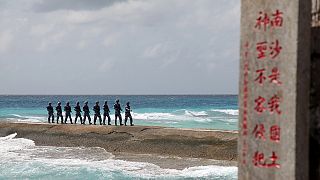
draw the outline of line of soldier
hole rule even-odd
[[[119,119],[121,127],[123,125],[127,126],[127,120],[130,119],[130,125],[133,126],[133,119],[132,121],[130,102],[127,102],[125,108],[125,124],[122,123],[122,118],[121,113],[122,109],[118,99],[117,99],[114,105],[115,115],[115,126],[117,126],[117,119]],[[80,103],[78,102],[77,101],[75,108],[74,106],[74,111],[76,112],[75,121],[75,125],[77,122],[77,120],[79,117],[81,124],[85,124],[86,119],[88,118],[89,124],[92,125],[91,121],[90,112],[88,104],[86,100],[83,107],[81,111]],[[103,109],[104,110],[103,117],[103,124],[102,124],[102,120],[101,116],[100,111],[99,101],[98,100],[93,108],[94,114],[94,125],[96,125],[96,121],[98,117],[101,125],[105,125],[106,118],[108,118],[108,125],[111,125],[110,111],[108,106],[108,102],[106,100]],[[63,118],[62,111],[61,103],[59,101],[58,103],[55,109],[56,109],[57,115],[57,123],[59,123],[59,118],[61,118],[61,124],[67,124],[67,119],[69,118],[70,119],[70,123],[73,124],[71,114],[72,110],[69,102],[67,102],[65,108],[64,106],[65,115],[65,119]],[[48,117],[48,123],[54,123],[54,110],[50,101],[48,107],[47,105]],[[83,119],[81,113],[83,109],[84,114]],[[52,121],[49,120],[52,119]]]

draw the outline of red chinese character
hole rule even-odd
[[[258,59],[262,59],[266,57],[266,52],[268,48],[267,42],[265,40],[264,42],[260,42],[256,44],[256,49],[258,53],[257,57]]]
[[[277,10],[276,11],[273,15],[272,13],[273,19],[271,21],[271,26],[274,27],[282,27],[283,21],[283,16],[282,18],[283,13],[281,11]]]
[[[270,140],[277,142],[281,141],[280,140],[280,127],[278,125],[274,125],[270,127]]]
[[[245,58],[248,58],[249,50],[249,42],[246,42],[245,45],[245,53],[244,54]]]
[[[270,113],[274,113],[275,112],[279,114],[281,114],[281,110],[279,109],[280,105],[280,97],[279,97],[276,95],[275,95],[268,101],[268,105]]]
[[[243,145],[242,154],[243,162],[242,160],[243,164],[246,164],[246,159],[248,147],[247,142],[246,140],[243,140]]]
[[[270,157],[271,163],[270,163],[266,166],[271,167],[280,168],[280,163],[279,165],[276,161],[278,160],[278,157],[275,152],[272,152],[272,156]]]
[[[260,96],[256,99],[255,100],[256,105],[254,109],[259,113],[261,113],[265,111],[266,109],[266,107],[264,107],[264,102],[266,101],[265,98],[264,98]]]
[[[261,29],[262,25],[264,29],[265,32],[266,30],[266,29],[270,22],[270,18],[268,17],[267,13],[259,12],[259,16],[256,20],[256,23],[255,28],[260,29]]]
[[[283,48],[279,45],[279,41],[277,39],[276,41],[271,43],[270,50],[271,50],[270,54],[272,59],[275,59],[280,53],[282,49]]]
[[[264,68],[262,69],[255,70],[257,71],[255,72],[259,75],[258,76],[255,80],[257,82],[261,85],[263,84],[263,83],[266,78],[264,74],[265,70]]]
[[[264,124],[257,124],[254,129],[253,132],[253,133],[255,137],[255,138],[259,138],[260,139],[265,140],[265,135],[264,137],[265,129]]]
[[[274,83],[279,85],[282,84],[279,79],[280,79],[280,72],[278,68],[276,67],[275,66],[272,70],[272,72],[270,76],[267,77],[270,79],[270,83]]]
[[[261,152],[261,153],[257,151],[257,153],[256,151],[253,158],[253,162],[254,166],[260,167],[264,167],[266,166],[266,162],[265,162],[266,160],[264,158],[264,153]]]

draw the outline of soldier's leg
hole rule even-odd
[[[96,123],[97,115],[95,113],[94,118],[94,125],[96,125]]]
[[[89,122],[90,126],[92,123],[91,122],[91,118],[89,114],[88,117]]]
[[[115,113],[115,126],[117,126],[117,115]]]
[[[61,120],[61,122],[63,125],[64,121],[62,113],[60,116]]]
[[[52,115],[48,114],[48,123],[52,123],[50,121],[50,116]]]
[[[80,115],[80,121],[82,125],[83,123],[83,122],[81,114]]]
[[[76,113],[75,120],[75,125],[77,122],[78,115]]]
[[[122,118],[121,114],[119,114],[120,125],[122,126],[123,125]]]
[[[61,120],[61,124],[63,124],[63,120],[61,116],[58,114],[57,115],[57,122],[60,118]]]
[[[128,126],[126,125],[127,123],[128,115],[127,117],[125,114],[125,126]]]
[[[54,114],[50,115],[52,116],[52,123],[54,123]]]
[[[83,124],[85,124],[86,119],[87,115],[85,113],[84,115]]]
[[[131,115],[129,116],[130,120],[130,125],[133,126],[134,125],[133,122],[132,116]]]
[[[100,125],[102,125],[102,119],[100,113],[99,115],[98,118],[99,116]]]
[[[71,114],[69,116],[71,124],[73,124]]]
[[[103,119],[103,125],[107,125],[105,123],[106,118],[106,114],[104,112]]]
[[[57,122],[58,125],[59,123],[59,117],[57,113],[57,117],[56,115],[57,119],[56,120]]]
[[[65,114],[65,118],[64,123],[67,124],[67,116],[68,118],[67,114]]]
[[[111,125],[111,119],[109,113],[108,116],[108,125]]]

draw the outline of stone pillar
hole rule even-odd
[[[242,0],[241,15],[241,50],[239,106],[239,133],[238,152],[239,179],[268,180],[280,180],[308,179],[309,139],[309,99],[310,77],[310,46],[311,0]]]
[[[311,43],[312,41],[311,56],[311,79],[310,100],[310,153],[309,157],[310,179],[320,179],[320,80],[319,76],[320,68],[320,26],[312,28]]]

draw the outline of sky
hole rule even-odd
[[[238,94],[240,20],[240,0],[0,0],[0,94],[146,94]]]

